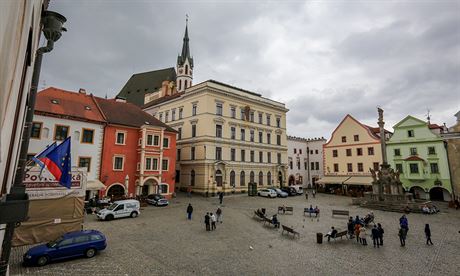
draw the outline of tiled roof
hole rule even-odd
[[[409,157],[403,160],[407,161],[425,161],[425,160],[417,156],[411,156]]]
[[[136,127],[140,127],[143,125],[150,125],[154,126],[163,127],[172,132],[177,132],[175,130],[144,111],[139,107],[131,103],[119,102],[114,99],[105,99],[97,97],[93,97],[98,104],[104,114],[106,118],[108,123]]]
[[[380,138],[380,128],[378,127],[373,127],[366,125],[362,124],[366,127],[375,135]],[[384,130],[386,134],[391,133],[391,132],[385,129]]]
[[[40,113],[40,112],[75,118],[85,120],[100,122],[105,122],[104,117],[93,100],[91,95],[59,89],[58,88],[50,87],[37,93],[35,108],[35,112]]]
[[[430,124],[428,125],[429,129],[443,129],[443,127],[436,124]]]
[[[158,104],[169,101],[170,100],[177,98],[184,94],[186,92],[178,92],[178,93],[171,95],[165,96],[154,100],[148,103],[143,106],[142,105],[142,109],[144,109],[155,105]]]

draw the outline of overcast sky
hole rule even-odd
[[[328,137],[347,113],[366,124],[376,125],[378,105],[385,110],[385,119],[389,128],[409,114],[424,120],[429,108],[433,123],[453,125],[455,120],[454,114],[460,110],[460,1],[409,1],[405,3],[394,1],[278,1],[75,1],[52,0],[49,9],[63,14],[68,20],[65,26],[69,29],[56,44],[52,53],[45,55],[39,87],[53,86],[69,90],[77,90],[81,87],[99,96],[114,97],[132,74],[175,66],[181,48],[185,25],[185,14],[189,15],[190,48],[194,59],[194,84],[213,79],[262,94],[266,97],[283,102],[290,110],[287,115],[288,134],[303,137]]]

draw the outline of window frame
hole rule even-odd
[[[70,126],[69,125],[55,124],[54,127],[54,131],[53,140],[56,141],[63,141],[68,137],[69,137],[70,130]],[[66,137],[62,139],[56,139],[57,128],[59,127],[67,127],[67,130]]]
[[[81,164],[80,163],[81,159],[89,159],[89,164],[88,162],[89,167],[88,165],[87,170],[88,173],[91,172],[91,165],[92,157],[90,156],[79,156],[78,159],[78,167],[83,167],[79,165]]]
[[[32,124],[31,130],[31,134],[30,138],[33,139],[40,140],[42,135],[43,123],[44,122],[39,122],[33,121]],[[32,136],[34,130],[34,126],[35,124],[39,124],[40,126],[38,133],[38,137],[36,137]]]
[[[112,170],[115,171],[122,171],[124,170],[124,166],[125,156],[123,155],[115,155],[113,156],[112,165]],[[116,162],[117,157],[122,159],[121,165],[121,169],[117,169],[115,168]]]
[[[162,158],[161,169],[163,171],[169,171],[169,160],[168,158],[164,158],[163,160]],[[166,163],[166,167],[165,169],[165,165]]]
[[[164,149],[169,149],[170,147],[170,137],[163,137],[163,141],[162,145]],[[166,146],[165,145],[165,141],[167,141]]]
[[[126,145],[127,133],[127,131],[121,130],[116,130],[115,135],[115,145]],[[123,134],[123,143],[118,143],[118,136],[119,134]]]

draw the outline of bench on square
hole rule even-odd
[[[343,215],[348,217],[349,215],[349,211],[347,210],[332,210],[332,216],[337,215]]]
[[[311,213],[309,209],[310,208],[304,208],[304,216],[306,216],[306,214],[309,214],[311,218],[312,213],[313,215],[314,213],[316,218],[317,216],[318,218],[319,212],[315,212],[314,209]]]
[[[335,236],[331,236],[331,237],[335,242],[337,237],[338,239],[340,236],[341,240],[343,236],[347,237],[347,238],[348,240],[348,236],[347,236],[348,232],[347,230],[343,230],[345,231],[337,232],[337,233]],[[325,237],[327,236],[325,235],[324,235]]]
[[[264,226],[266,222],[267,223],[270,225],[275,227],[273,228],[277,228],[279,227],[279,223],[276,225],[274,224],[272,220],[266,217],[263,218]]]
[[[258,210],[255,210],[254,213],[254,217],[259,219],[263,221],[266,217],[265,216],[263,213]]]
[[[279,215],[281,211],[284,215],[287,212],[291,212],[289,213],[293,214],[293,207],[289,206],[279,206],[278,209],[278,213]]]
[[[288,236],[290,232],[291,234],[292,232],[294,239],[296,235],[300,238],[300,234],[293,229],[292,227],[287,227],[289,226],[282,225],[282,233],[283,235],[285,230],[288,234]]]

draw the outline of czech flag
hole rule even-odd
[[[50,151],[46,155],[39,159],[52,175],[58,180],[60,184],[69,189],[71,188],[71,137],[67,137],[60,145],[56,146]]]
[[[51,145],[47,146],[48,147],[41,152],[33,157],[32,158],[33,161],[39,165],[42,169],[42,171],[45,167],[44,163],[40,160],[40,159],[44,157],[50,152],[57,146],[56,142],[53,142]]]

